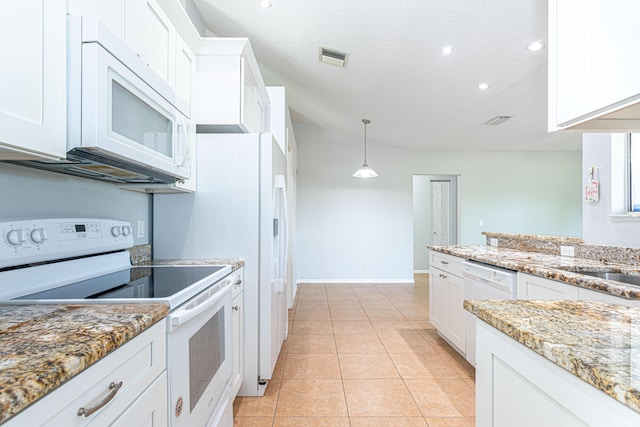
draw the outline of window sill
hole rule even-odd
[[[611,213],[610,218],[615,222],[640,222],[640,212],[630,212],[625,214],[617,213]]]

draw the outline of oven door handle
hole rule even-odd
[[[222,287],[217,290],[204,301],[200,301],[195,304],[189,304],[185,307],[179,310],[174,314],[170,314],[170,330],[173,331],[190,320],[204,312],[209,310],[224,298],[226,293],[230,292],[232,283],[234,282],[234,277],[225,279]]]

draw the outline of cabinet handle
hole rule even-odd
[[[445,279],[447,279],[448,276],[447,275],[439,274],[439,277]]]
[[[239,306],[237,305],[235,305],[231,308],[236,311],[240,310],[239,309]]]
[[[242,280],[239,276],[235,283],[235,285],[239,286],[240,285],[242,284]]]
[[[95,405],[91,407],[87,408],[81,407],[77,412],[77,416],[83,416],[88,417],[103,407],[113,399],[123,385],[122,380],[118,383],[112,382],[109,385],[109,390],[111,390],[107,396],[105,397]]]
[[[441,262],[440,260],[441,264],[446,265],[450,264],[448,263],[450,262],[446,261],[441,260]]]

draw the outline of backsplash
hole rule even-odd
[[[640,249],[614,246],[588,244],[578,237],[550,236],[527,234],[515,234],[505,233],[483,232],[482,234],[486,236],[486,243],[489,247],[492,238],[498,240],[498,247],[526,251],[532,251],[555,255],[560,255],[560,246],[572,246],[574,249],[575,257],[596,260],[607,263],[619,263],[631,265],[640,265]]]
[[[137,245],[127,250],[130,252],[131,263],[134,265],[144,264],[148,264],[151,259],[151,245],[147,244],[143,244],[141,245]]]

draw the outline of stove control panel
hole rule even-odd
[[[129,222],[111,219],[79,218],[50,218],[48,219],[37,219],[6,221],[0,222],[0,231],[2,238],[0,245],[0,268],[68,258],[125,249],[133,246],[132,228]]]

